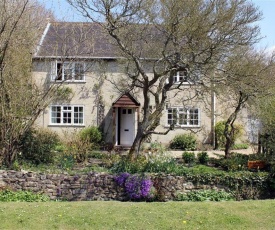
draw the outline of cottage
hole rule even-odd
[[[103,130],[105,142],[118,146],[131,146],[137,133],[138,123],[143,115],[143,101],[141,90],[137,88],[129,90],[125,69],[128,63],[108,35],[103,32],[99,25],[92,23],[51,22],[47,25],[36,52],[33,57],[33,72],[35,81],[47,88],[50,84],[57,84],[70,89],[72,96],[61,101],[52,101],[48,108],[43,111],[36,124],[41,127],[47,127],[63,135],[88,126],[99,126]],[[217,113],[222,114],[222,107],[217,108],[214,94],[202,92],[196,82],[197,78],[187,78],[187,71],[177,71],[172,80],[175,85],[180,84],[183,90],[176,93],[169,93],[166,102],[166,106],[162,114],[160,121],[156,126],[156,132],[164,132],[173,125],[174,129],[166,135],[151,134],[147,141],[151,142],[156,141],[167,144],[172,140],[175,135],[192,132],[196,134],[198,140],[203,144],[211,143],[211,135]],[[150,57],[144,60],[144,65],[148,65],[148,72],[153,71],[149,68],[154,60]],[[153,110],[155,105],[152,103],[149,108]]]

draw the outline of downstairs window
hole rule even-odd
[[[63,105],[62,106],[54,105],[55,106],[51,106],[51,124],[70,125],[83,125],[84,123],[84,108],[83,106]]]
[[[200,124],[200,118],[199,109],[197,108],[185,108],[177,107],[167,108],[167,124],[170,125],[174,124],[172,125],[183,127],[198,127]]]

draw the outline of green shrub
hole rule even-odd
[[[171,140],[170,147],[172,149],[181,149],[187,151],[192,151],[196,149],[197,142],[195,136],[190,134],[179,134],[181,135],[176,135],[172,141]]]
[[[207,164],[209,160],[209,157],[207,152],[199,152],[197,155],[198,160],[200,164]]]
[[[239,144],[234,144],[231,149],[235,150],[242,149],[248,149],[249,148],[249,144],[243,143],[237,143]]]
[[[176,200],[181,201],[193,201],[191,202],[198,201],[227,201],[234,200],[234,196],[230,193],[224,191],[208,190],[200,190],[198,191],[193,191],[189,192],[186,194],[179,193],[176,199]]]
[[[152,142],[150,145],[150,151],[153,153],[157,153],[164,154],[166,151],[167,150],[165,146],[159,142],[155,141],[156,142]]]
[[[144,172],[144,168],[145,168],[147,162],[145,157],[143,156],[138,157],[135,161],[132,161],[127,158],[127,156],[120,158],[120,161],[115,164],[114,165],[111,169],[112,172],[119,173],[126,172],[131,173],[131,174]]]
[[[62,152],[65,151],[66,147],[64,144],[59,144],[55,146],[54,150],[58,152]]]
[[[189,170],[188,169],[189,174],[199,175],[200,174],[212,174],[221,172],[220,170],[214,167],[212,167],[204,165],[196,165],[190,168],[188,168]]]
[[[102,161],[102,162],[105,168],[111,168],[115,165],[120,162],[121,158],[121,156],[120,155],[113,152],[107,154],[103,154],[102,159],[101,157]]]
[[[195,162],[195,153],[193,152],[183,152],[182,157],[185,163],[191,164]]]
[[[156,154],[158,155],[149,156],[149,158],[144,170],[145,172],[156,173],[157,173],[178,174],[181,169],[181,168],[177,163],[175,159],[176,158],[169,157],[168,155],[164,154]]]
[[[90,153],[93,147],[93,144],[88,141],[90,140],[86,139],[82,139],[80,138],[76,135],[77,136],[72,136],[70,140],[70,137],[65,144],[65,149],[61,154],[62,158],[65,158],[70,159],[69,162],[72,162],[72,158],[73,159],[78,162],[83,162],[87,160]]]
[[[64,170],[71,170],[74,166],[75,165],[76,161],[75,157],[72,155],[67,154],[65,155],[66,154],[61,154],[59,157],[59,164],[61,169]]]
[[[52,163],[55,155],[53,151],[59,142],[60,141],[57,134],[49,130],[45,129],[30,129],[25,135],[22,139],[21,152],[22,150],[22,158],[27,160],[30,161],[35,164],[46,163]]]
[[[215,133],[216,145],[216,149],[221,149],[225,148],[226,139],[224,135],[225,125],[226,121],[219,121],[215,126]],[[234,124],[235,130],[235,131],[233,139],[233,146],[237,138],[238,138],[242,136],[243,132],[243,127],[240,125],[236,124],[235,126]]]
[[[237,153],[231,153],[230,158],[226,159],[218,159],[220,160],[216,161],[216,164],[226,170],[231,171],[241,171],[247,168],[247,164],[249,157],[248,155]]]
[[[103,159],[106,157],[106,153],[104,153],[100,151],[93,151],[89,153],[89,156],[90,158]]]
[[[91,126],[86,128],[85,128],[81,130],[79,135],[80,135],[81,140],[85,141],[87,140],[94,145],[94,147],[99,145],[102,140],[102,134],[98,128],[99,127]]]
[[[42,194],[30,192],[31,191],[13,191],[6,189],[8,190],[4,190],[0,191],[0,202],[43,202],[48,201],[50,200],[48,196]]]

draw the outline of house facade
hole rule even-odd
[[[71,96],[64,100],[52,101],[37,120],[36,125],[40,127],[48,128],[66,137],[67,133],[72,133],[89,126],[97,126],[102,129],[106,143],[119,146],[131,146],[135,137],[139,122],[143,115],[143,101],[140,89],[124,92],[118,90],[119,85],[126,84],[124,59],[106,35],[102,33],[98,25],[91,23],[74,23],[57,22],[48,24],[33,57],[33,75],[36,83],[46,88],[50,85],[61,85],[71,92]],[[211,144],[211,135],[215,120],[216,103],[214,94],[194,96],[198,86],[187,81],[184,72],[178,72],[174,77],[174,83],[183,82],[184,90],[181,94],[174,94],[168,95],[168,99],[159,124],[156,129],[157,132],[165,132],[173,123],[175,128],[166,135],[151,135],[147,142],[160,142],[167,145],[176,134],[194,133],[201,144]]]

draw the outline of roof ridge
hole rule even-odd
[[[78,21],[80,22],[75,22],[61,21],[52,21],[49,23],[54,24],[99,24],[95,22],[82,22]]]

